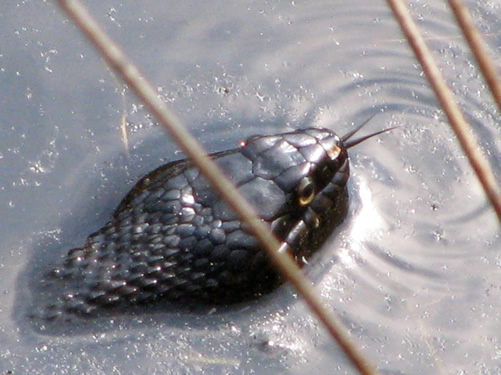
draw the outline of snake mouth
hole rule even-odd
[[[330,204],[324,211],[330,211],[330,215],[325,212],[317,212],[316,208],[309,206],[299,220],[294,223],[282,240],[278,249],[278,253],[287,253],[292,256],[296,263],[301,267],[307,264],[310,257],[320,245],[324,243],[327,238],[338,225],[345,219],[348,206],[348,196],[347,191],[344,187],[337,195],[334,202],[326,196],[322,196],[323,204],[328,200]],[[335,219],[331,217],[333,212],[336,212]]]
[[[302,218],[292,227],[287,236],[281,243],[278,249],[278,253],[287,253],[293,257],[299,265],[303,265],[307,263],[307,257],[301,256],[299,260],[298,257],[302,252],[294,253],[298,252],[293,250],[297,247],[293,244],[306,235],[310,229]]]

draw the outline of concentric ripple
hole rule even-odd
[[[399,125],[398,129],[351,149],[350,217],[308,269],[329,308],[339,313],[355,341],[383,373],[494,373],[499,370],[501,287],[499,275],[501,241],[499,226],[418,65],[384,2],[309,1],[303,2],[238,1],[128,2],[88,0],[85,4],[159,89],[160,94],[211,151],[231,148],[250,135],[274,133],[311,126],[328,127],[341,135],[377,112],[366,131]],[[0,248],[1,308],[0,370],[16,373],[146,373],[336,373],[348,373],[352,369],[289,286],[263,299],[228,309],[180,311],[170,306],[87,322],[56,332],[38,332],[24,317],[29,299],[37,296],[37,275],[69,248],[78,246],[88,234],[103,225],[122,196],[142,174],[167,161],[181,158],[177,147],[164,138],[152,118],[103,65],[99,57],[51,2],[24,1],[5,5],[0,13],[2,37],[0,72],[8,99],[0,102],[3,113],[0,142],[0,180],[2,244]],[[443,72],[499,176],[501,172],[499,115],[443,1],[412,1],[411,8]],[[499,60],[501,6],[495,2],[478,2],[472,12],[495,58]],[[123,146],[121,124],[128,128],[128,147]]]

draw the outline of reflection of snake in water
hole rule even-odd
[[[233,211],[218,195],[190,161],[180,160],[163,165],[142,178],[123,200],[107,224],[89,237],[83,247],[70,250],[61,266],[51,271],[49,278],[57,284],[58,297],[43,309],[43,318],[50,320],[68,317],[73,314],[89,315],[109,307],[121,308],[140,303],[149,303],[160,298],[168,300],[183,299],[199,300],[208,303],[231,303],[253,298],[270,291],[283,281],[273,269],[259,243]],[[281,249],[289,252],[300,266],[321,245],[332,231],[345,217],[347,204],[346,182],[349,176],[348,148],[380,132],[352,141],[346,142],[359,128],[341,138],[329,130],[313,128],[269,136],[255,136],[242,143],[241,148],[212,154],[211,156],[237,187],[242,195],[254,206],[259,216],[269,224],[273,232],[282,243]]]

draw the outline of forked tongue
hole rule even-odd
[[[398,126],[393,127],[381,130],[371,134],[347,142],[350,138],[366,125],[376,114],[374,114],[366,120],[363,123],[353,130],[346,134],[341,138],[344,144],[347,149],[359,144],[359,143],[363,142],[368,139],[383,133],[388,132],[398,127]]]

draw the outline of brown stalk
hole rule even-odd
[[[480,147],[470,127],[458,106],[451,91],[448,87],[437,66],[430,51],[425,42],[403,1],[399,0],[387,0],[407,39],[423,69],[441,105],[460,144],[480,182],[497,215],[499,221],[501,222],[501,190],[491,167],[481,151]]]
[[[327,310],[315,292],[311,284],[288,254],[276,252],[280,245],[266,224],[257,217],[253,209],[245,200],[212,160],[208,157],[200,144],[191,136],[178,119],[159,98],[153,86],[143,78],[137,67],[129,60],[116,43],[109,38],[78,0],[59,0],[59,4],[99,51],[107,63],[114,69],[151,111],[162,125],[197,166],[203,174],[226,201],[252,230],[278,268],[295,287],[315,314],[361,374],[368,375],[377,374],[376,370],[363,357],[354,344],[349,340],[348,335],[339,320],[333,316],[332,311]]]
[[[457,21],[476,59],[482,73],[488,85],[501,113],[501,81],[498,75],[496,66],[492,59],[488,54],[486,44],[483,40],[481,35],[474,25],[471,15],[466,6],[463,0],[449,0],[449,4],[455,15]]]

